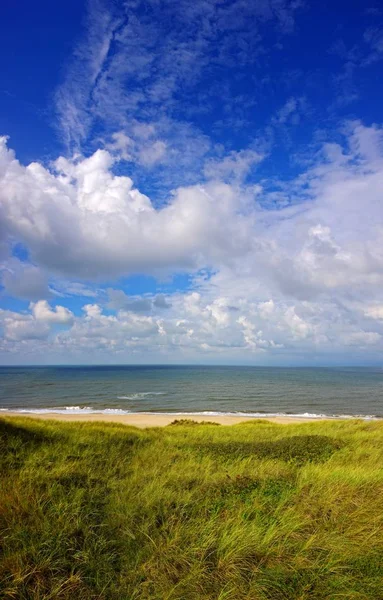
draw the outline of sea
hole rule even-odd
[[[325,417],[374,419],[383,417],[383,368],[350,367],[336,368],[295,368],[216,366],[159,366],[88,366],[0,367],[0,415],[14,410],[21,413],[106,414],[122,415],[134,413],[167,414],[181,416],[186,413],[200,415],[231,415],[261,417],[270,416],[292,416],[316,419]]]

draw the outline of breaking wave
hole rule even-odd
[[[110,408],[97,409],[92,407],[70,406],[50,408],[20,408],[14,409],[0,408],[0,412],[6,413],[6,412],[26,414],[90,414],[129,415],[133,414],[142,415],[165,415],[179,417],[206,416],[228,416],[249,418],[286,417],[290,418],[321,419],[352,419],[373,420],[382,419],[377,415],[369,415],[357,414],[353,415],[347,414],[336,414],[314,413],[305,412],[301,413],[273,412],[242,412],[206,411],[193,412],[177,411],[171,412],[161,411],[133,411],[124,409]],[[158,392],[156,393],[145,393],[146,395],[153,394],[162,394]]]
[[[142,398],[144,398],[150,396],[156,396],[165,395],[165,392],[137,392],[139,393],[134,393],[130,395],[118,396],[117,399],[122,400],[136,400]]]

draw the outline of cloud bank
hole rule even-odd
[[[131,178],[115,174],[113,154],[101,149],[89,157],[60,158],[48,167],[36,162],[23,167],[2,137],[0,155],[0,209],[2,242],[9,252],[2,283],[9,294],[23,298],[29,293],[32,302],[26,311],[1,310],[0,319],[3,332],[2,353],[32,359],[36,349],[60,361],[86,356],[90,362],[108,358],[109,362],[168,360],[182,362],[203,360],[250,362],[303,362],[309,354],[314,361],[378,361],[383,349],[383,235],[382,212],[383,166],[383,130],[377,126],[366,127],[355,121],[342,129],[342,143],[326,143],[316,148],[304,171],[291,181],[273,181],[273,189],[261,181],[247,185],[234,171],[255,158],[252,154],[227,155],[219,164],[209,163],[200,184],[176,188],[163,205],[157,206],[135,187]],[[114,285],[122,277],[140,273],[168,279],[178,272],[190,274],[192,287],[167,294],[129,295]],[[88,293],[100,296],[97,302],[84,304],[77,314],[54,300],[66,286],[59,283],[66,281],[68,294]],[[15,258],[13,249],[20,242],[28,254],[27,262]],[[110,288],[99,293],[95,287],[106,284]],[[46,292],[45,298],[37,298],[39,291]]]

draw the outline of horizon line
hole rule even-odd
[[[375,363],[365,364],[305,364],[291,364],[285,365],[281,364],[271,365],[263,365],[224,363],[77,363],[59,363],[39,364],[1,364],[0,368],[46,368],[53,367],[57,368],[74,367],[78,368],[87,367],[164,367],[213,367],[256,368],[344,368],[379,368],[383,369],[383,364],[373,364]]]

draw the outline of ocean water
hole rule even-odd
[[[186,366],[62,366],[56,367],[0,367],[0,412],[15,411],[34,413],[111,413],[118,414],[141,413],[163,413],[174,414],[191,413],[211,415],[230,414],[257,416],[291,415],[318,418],[323,416],[346,417],[383,418],[383,368],[290,368]]]

